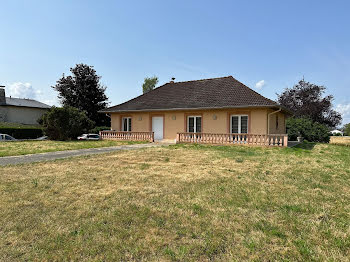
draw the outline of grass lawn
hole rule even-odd
[[[173,260],[198,261],[214,260],[219,261],[326,261],[349,261],[350,251],[350,147],[321,144],[307,144],[296,148],[275,148],[178,145],[160,148],[151,148],[132,151],[121,151],[109,154],[25,165],[0,167],[0,261],[131,261],[169,261]]]
[[[0,157],[22,155],[40,153],[58,151],[70,150],[92,148],[105,147],[121,145],[127,144],[142,143],[144,142],[120,141],[113,141],[103,140],[101,141],[29,141],[7,142],[0,142]]]

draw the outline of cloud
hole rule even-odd
[[[14,83],[6,85],[6,96],[8,97],[10,96],[16,98],[24,98],[37,100],[46,104],[51,105],[57,105],[58,103],[57,98],[53,96],[53,94],[45,92],[39,89],[35,89],[31,84],[31,83],[14,82]]]
[[[259,81],[255,84],[255,88],[258,89],[260,89],[266,85],[266,84],[265,80],[261,80]]]
[[[36,99],[41,93],[41,91],[39,90],[35,90],[30,83],[15,82],[7,86],[6,91],[6,95],[18,98],[25,98]]]
[[[345,124],[350,122],[350,103],[346,104],[338,104],[336,107],[336,111],[337,111],[342,114],[343,119],[343,123]]]

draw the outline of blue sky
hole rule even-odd
[[[141,94],[141,87],[144,77],[157,75],[161,85],[174,77],[179,81],[216,77],[231,75],[262,94],[272,99],[286,87],[291,87],[303,77],[308,81],[326,86],[329,93],[335,96],[335,107],[344,114],[345,123],[350,122],[350,1],[218,1],[78,1],[35,1],[2,0],[1,5],[0,42],[0,84],[5,84],[7,95],[33,98],[52,104],[57,104],[57,95],[51,88],[63,73],[68,74],[69,68],[78,63],[85,63],[94,66],[106,86],[111,105],[117,104]]]

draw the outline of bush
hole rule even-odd
[[[324,142],[328,143],[330,139],[330,136],[328,128],[324,125],[317,122],[313,122],[313,121],[307,118],[289,118],[286,123],[288,136],[289,136],[289,140],[296,141],[298,136],[302,136],[305,139],[311,142]]]
[[[0,133],[7,134],[17,139],[34,139],[43,136],[43,130],[40,128],[23,128],[13,127],[9,127],[7,128],[0,128]]]
[[[80,135],[87,132],[94,126],[94,122],[89,119],[86,114],[73,107],[67,107],[57,108],[59,107],[53,107],[40,118],[39,123],[43,126],[44,132],[50,139],[55,140],[67,140],[76,139]]]
[[[98,126],[94,128],[89,131],[89,133],[98,134],[100,131],[111,130],[111,127],[105,126]]]

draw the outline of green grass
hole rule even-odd
[[[350,147],[305,143],[296,148],[271,148],[228,146],[183,145],[128,151],[49,162],[5,167],[0,167],[0,261],[229,261],[350,261]]]
[[[121,145],[130,144],[141,143],[145,142],[120,141],[113,141],[103,140],[101,141],[32,141],[0,142],[0,157],[9,156],[23,155],[40,153],[49,152],[69,150],[83,149],[92,148],[105,147]]]

